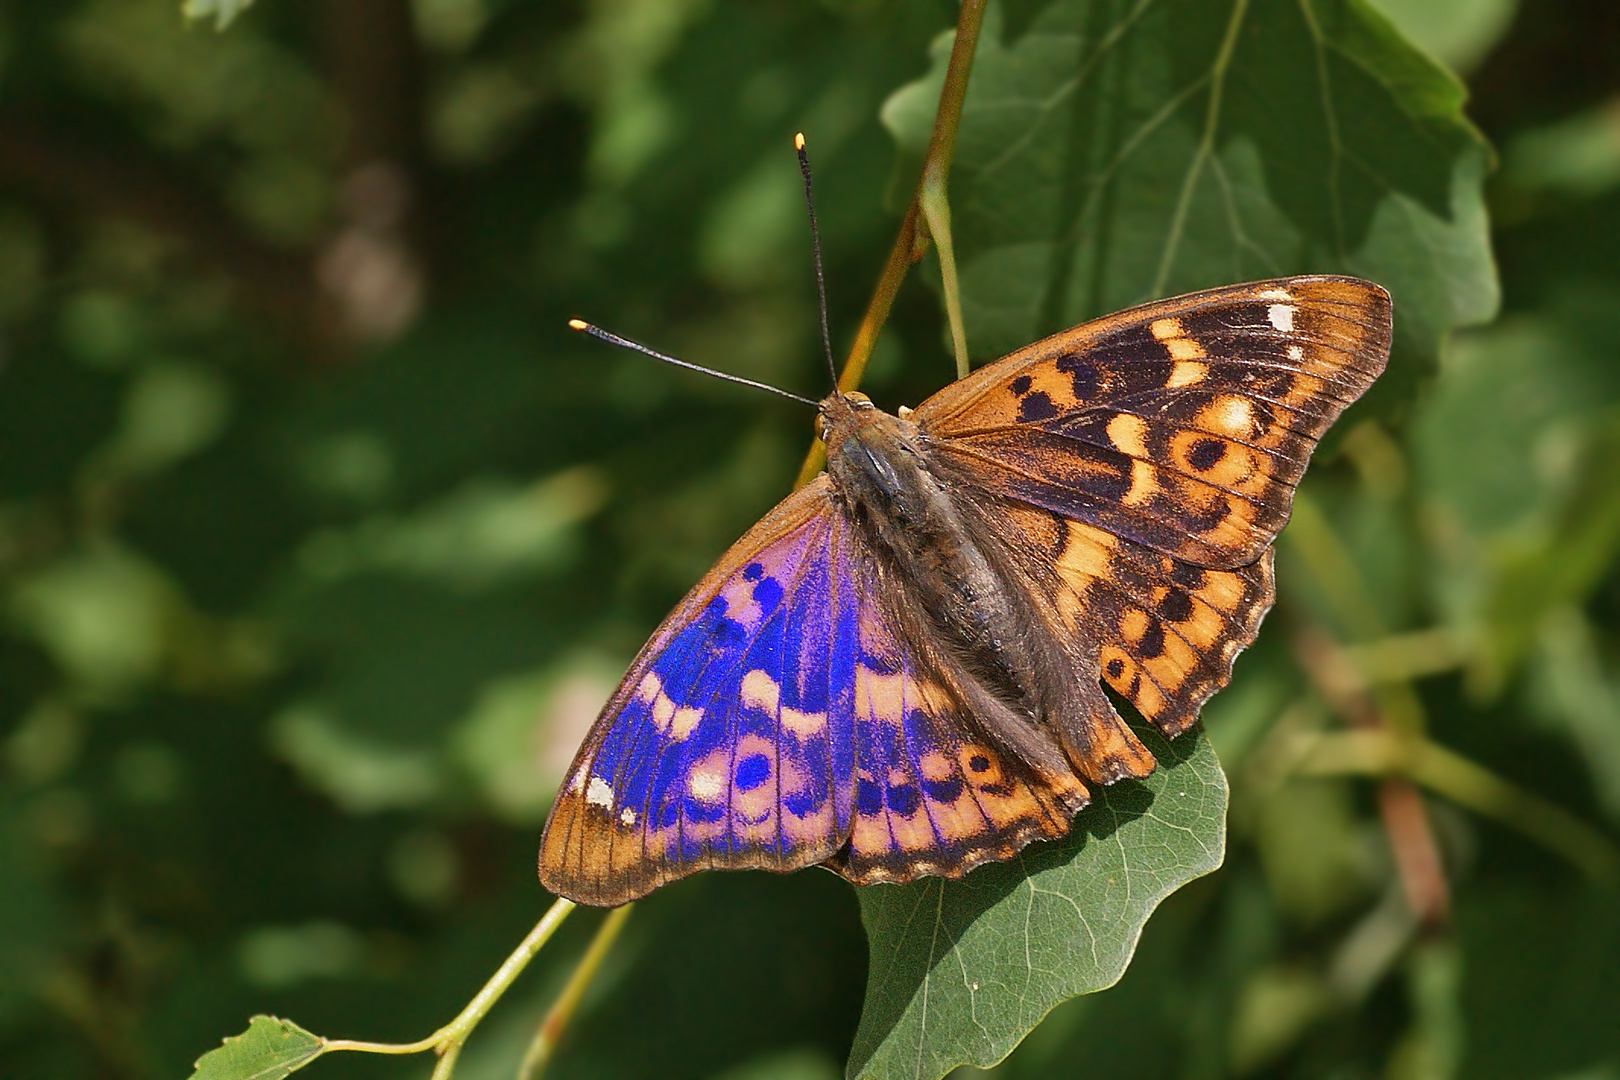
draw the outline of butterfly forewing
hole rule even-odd
[[[1319,436],[1383,369],[1390,339],[1389,300],[1382,288],[1355,279],[1320,277],[1253,283],[1179,297],[1097,320],[1027,347],[948,387],[917,408],[914,418],[945,454],[961,459],[989,490],[1067,516],[1197,565],[1230,568],[1255,563],[1287,519],[1292,493]]]

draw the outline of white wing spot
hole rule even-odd
[[[1295,311],[1294,307],[1286,304],[1272,304],[1268,310],[1268,318],[1272,325],[1279,331],[1286,333],[1293,332],[1293,323]]]
[[[1304,351],[1302,347],[1298,345],[1290,345],[1287,350],[1287,354],[1290,359],[1296,361],[1301,361],[1304,356]]]
[[[1215,407],[1217,424],[1221,432],[1236,437],[1248,436],[1252,425],[1252,411],[1250,403],[1246,399],[1235,396],[1227,396],[1218,400]]]
[[[748,672],[742,680],[740,690],[742,703],[746,707],[758,710],[770,715],[776,715],[780,702],[780,685],[763,670],[756,669]]]
[[[625,827],[632,827],[636,824],[637,817],[636,813],[631,807],[625,807],[618,818]]]
[[[609,783],[599,776],[592,776],[587,787],[585,799],[588,804],[596,805],[606,809],[612,809],[614,802],[614,797],[612,788]]]
[[[704,714],[704,710],[700,708],[688,707],[681,707],[674,710],[668,730],[669,737],[673,740],[680,741],[688,737],[701,720]]]
[[[723,778],[716,772],[705,769],[696,769],[690,775],[688,785],[691,795],[700,801],[711,802],[721,794],[724,788]]]
[[[659,697],[662,692],[661,678],[655,672],[649,671],[638,685],[637,698],[644,703],[651,704]]]

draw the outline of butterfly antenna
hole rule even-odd
[[[820,403],[768,384],[712,369],[658,352],[642,344],[607,331],[579,319],[572,319],[567,323],[572,329],[583,332],[611,344],[638,352],[673,365],[720,379],[763,390],[817,408]]]
[[[835,393],[838,392],[838,374],[831,350],[827,302],[818,225],[813,203],[811,171],[807,153],[805,136],[798,132],[793,139],[802,176],[812,238],[815,273],[820,309],[820,325],[826,358]]]

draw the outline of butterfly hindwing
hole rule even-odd
[[[923,875],[957,876],[985,861],[1007,857],[1034,839],[1062,836],[1089,795],[1084,784],[1063,766],[1057,746],[1010,746],[995,737],[964,700],[960,679],[924,622],[904,617],[905,596],[885,587],[876,565],[865,560],[873,601],[863,607],[853,708],[857,771],[854,819],[849,843],[831,865],[855,883],[906,882]]]
[[[548,821],[540,857],[540,879],[550,890],[590,903],[616,905],[699,869],[751,867],[785,871],[825,861],[856,883],[906,882],[926,873],[956,876],[986,860],[1006,857],[1032,840],[1062,835],[1089,793],[1079,778],[1050,764],[1061,752],[1043,753],[1037,729],[1022,733],[1023,746],[999,742],[967,705],[925,623],[901,617],[906,601],[829,499],[825,477],[786,500],[737,544],[671,615],[638,657],[575,758]]]
[[[1050,510],[1195,565],[1230,569],[1256,562],[1287,518],[1293,491],[1321,434],[1382,370],[1389,343],[1389,301],[1382,289],[1355,279],[1320,277],[1253,283],[1179,297],[1110,316],[1036,343],[978,371],[925,401],[913,415],[920,427],[979,484],[1006,497]]]
[[[549,889],[590,903],[617,904],[696,870],[714,867],[798,868],[830,858],[848,834],[853,799],[852,708],[858,599],[841,559],[843,523],[832,509],[824,480],[793,494],[740,540],[670,616],[639,655],[577,755],[548,820],[540,857],[541,880]]]
[[[1064,546],[1055,563],[1071,601],[1069,618],[1073,632],[1097,640],[1100,677],[1167,736],[1174,737],[1195,723],[1204,700],[1229,682],[1235,657],[1253,641],[1274,596],[1271,550],[1248,566],[1227,570],[1198,567],[1081,522],[1067,521],[1064,525]]]

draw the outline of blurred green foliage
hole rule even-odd
[[[0,1076],[174,1078],[258,1011],[334,1036],[410,1041],[451,1017],[544,909],[532,857],[550,791],[623,665],[678,595],[789,485],[810,424],[792,405],[605,350],[563,327],[576,314],[708,364],[815,396],[825,385],[790,135],[811,135],[836,345],[853,333],[911,182],[901,89],[928,76],[931,44],[956,16],[944,0],[845,0],[792,4],[691,0],[264,0],[260,4],[162,0],[19,1],[0,10],[0,602]],[[1437,271],[1484,258],[1448,240],[1457,174],[1429,169],[1432,261],[1383,266],[1409,289],[1405,376],[1339,431],[1303,489],[1325,530],[1284,535],[1279,608],[1205,719],[1233,790],[1227,867],[1168,900],[1118,988],[1058,1006],[998,1071],[1008,1076],[1606,1077],[1620,1072],[1620,899],[1518,827],[1549,803],[1613,838],[1620,823],[1620,572],[1620,18],[1602,0],[1379,0],[1396,29],[1467,81],[1474,120],[1500,156],[1485,192],[1503,311],[1490,326],[1445,333],[1488,312],[1489,279]],[[637,909],[558,1053],[556,1076],[837,1077],[854,1041],[868,966],[856,895],[829,874],[706,875],[666,888]],[[1442,861],[1449,913],[1413,911],[1397,800],[1380,777],[1302,766],[1300,746],[1337,733],[1361,698],[1517,787],[1493,804],[1429,793],[1418,820]],[[458,1077],[507,1077],[596,923],[576,914],[468,1046]],[[904,289],[867,381],[883,404],[915,403],[952,373],[927,261]],[[1118,267],[1076,282],[1077,309],[1055,294],[968,329],[982,351],[1186,281],[1125,240]],[[1253,150],[1221,146],[1271,244],[1318,220],[1306,186],[1259,171]],[[999,244],[989,218],[965,118],[959,216],[964,267]],[[1374,129],[1352,148],[1406,161],[1464,146],[1456,131]],[[1055,5],[1007,0],[985,55],[1012,56]],[[420,1059],[322,1060],[320,1076],[422,1076]],[[1161,16],[1200,6],[1098,3],[1097,11]],[[1295,9],[1378,23],[1364,2]],[[1182,26],[1182,49],[1211,48],[1202,23]],[[1128,194],[1165,197],[1151,169]],[[1195,199],[1189,236],[1212,228]],[[1238,259],[1232,278],[1274,270]]]

